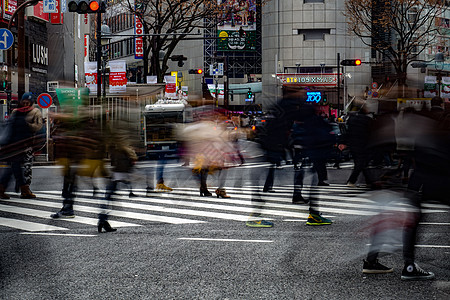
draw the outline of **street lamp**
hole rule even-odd
[[[439,52],[435,54],[435,68],[438,72],[437,76],[438,90],[438,95],[440,98],[441,94],[441,87],[442,75],[441,73],[445,67],[445,62],[444,53],[440,52]]]
[[[110,27],[104,22],[101,26],[101,39],[102,59],[102,67],[101,69],[102,73],[103,93],[102,95],[104,100],[105,96],[106,98],[106,67],[109,49],[108,47],[105,47],[105,45],[109,44],[110,40],[111,40],[110,36],[111,32]]]

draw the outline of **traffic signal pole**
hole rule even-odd
[[[8,30],[10,30],[15,19],[16,20],[17,28],[17,42],[18,54],[17,69],[18,75],[18,96],[20,97],[25,91],[25,39],[24,16],[24,9],[29,6],[38,4],[39,0],[28,0],[30,1],[19,0],[17,9],[14,12],[11,17],[8,24]],[[8,107],[11,103],[12,84],[11,80],[13,60],[13,46],[7,52],[7,64],[8,68],[7,73],[7,81],[8,79],[7,87]]]
[[[101,92],[101,80],[102,76],[101,75],[104,70],[101,70],[102,55],[101,34],[101,20],[102,22],[101,12],[97,12],[97,63],[97,101],[100,101],[102,93]]]
[[[338,80],[337,87],[337,118],[339,118],[340,114],[340,89],[341,91],[340,82],[340,53],[337,53],[337,82]],[[344,96],[345,98],[345,95]]]

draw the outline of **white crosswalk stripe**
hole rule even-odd
[[[255,211],[255,203],[260,206],[259,212],[268,220],[272,220],[289,222],[296,221],[306,221],[309,213],[309,205],[292,204],[293,185],[275,186],[275,193],[262,193],[262,186],[231,187],[226,189],[231,198],[201,197],[197,188],[179,187],[168,193],[152,193],[146,196],[146,191],[142,189],[133,191],[138,197],[128,198],[128,191],[118,191],[110,203],[111,207],[109,212],[111,227],[137,227],[157,223],[163,223],[179,225],[184,224],[200,224],[217,220],[245,222],[249,219],[249,215]],[[92,197],[92,191],[79,191],[75,200],[74,210],[76,214],[75,218],[53,220],[49,216],[61,208],[62,200],[60,191],[37,191],[37,199],[24,199],[14,198],[1,200],[0,207],[0,229],[11,228],[27,232],[69,231],[87,228],[91,230],[97,223],[97,215],[101,210],[98,205],[104,200],[97,197]],[[350,188],[344,185],[333,184],[325,187],[309,186],[305,185],[302,193],[305,198],[313,196],[319,199],[320,210],[325,216],[337,219],[349,216],[371,216],[379,213],[385,208],[371,199],[371,194],[368,190],[361,188]],[[437,213],[448,212],[448,206],[435,204],[427,204],[422,211],[426,213]],[[408,207],[400,203],[394,208],[399,211],[408,211]],[[263,202],[253,202],[257,198]]]

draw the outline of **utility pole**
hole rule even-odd
[[[337,53],[337,88],[337,117],[341,116],[340,115],[340,80],[340,53]]]

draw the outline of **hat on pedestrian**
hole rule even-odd
[[[31,100],[33,95],[32,94],[31,92],[26,92],[28,93],[24,93],[21,100]]]

